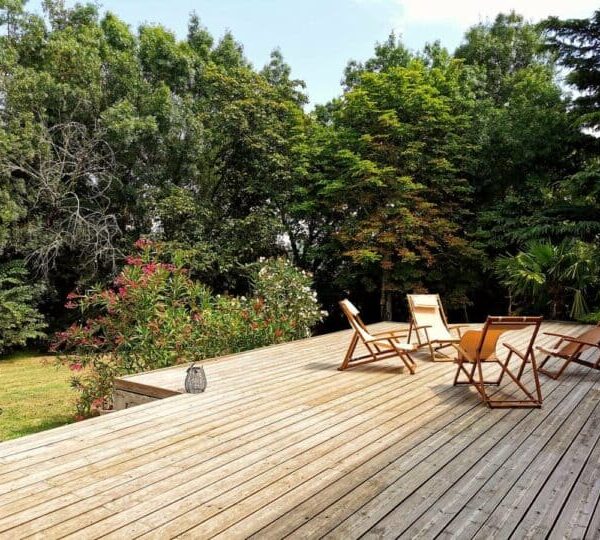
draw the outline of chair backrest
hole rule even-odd
[[[356,331],[363,341],[367,340],[372,338],[372,336],[368,331],[366,326],[361,319],[359,314],[359,310],[349,300],[345,299],[339,302],[340,308],[347,318],[352,328]]]
[[[600,346],[600,323],[597,325],[585,331],[574,338],[579,339],[589,342],[596,343],[599,348]],[[564,355],[570,355],[576,353],[576,352],[581,353],[592,347],[589,345],[580,346],[580,344],[572,342],[567,342],[560,350],[560,353]]]
[[[544,317],[496,316],[488,316],[486,321],[481,331],[470,331],[465,333],[461,342],[461,346],[474,358],[481,360],[486,360],[495,353],[498,341],[501,335],[509,331],[513,331],[531,327],[532,333],[523,355],[527,357],[533,354],[533,346]]]
[[[428,326],[427,332],[431,340],[448,338],[452,337],[449,332],[447,320],[440,298],[438,294],[408,294],[407,297],[411,318],[415,326]]]

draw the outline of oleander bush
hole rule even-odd
[[[250,296],[214,295],[208,287],[192,279],[188,270],[176,256],[167,257],[161,245],[140,239],[135,254],[127,258],[127,264],[109,288],[95,287],[84,293],[73,292],[68,297],[67,308],[80,310],[82,321],[57,334],[53,346],[59,353],[59,362],[68,365],[74,373],[72,385],[79,393],[78,416],[91,415],[95,409],[110,408],[113,379],[118,376],[204,359],[309,336],[311,328],[324,317],[311,286],[311,275],[297,269],[285,259],[261,260],[248,268],[252,286]]]

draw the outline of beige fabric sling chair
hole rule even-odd
[[[552,336],[559,338],[553,347],[548,348],[541,346],[535,348],[545,354],[545,358],[541,362],[539,371],[556,380],[564,372],[568,365],[572,362],[595,369],[600,369],[600,354],[595,362],[588,359],[581,360],[581,355],[586,351],[595,349],[600,352],[600,322],[598,325],[589,329],[577,336],[572,336],[558,333],[544,332],[545,335]],[[550,371],[544,367],[552,356],[561,359],[563,362],[557,371]]]
[[[416,350],[416,345],[400,341],[398,338],[406,334],[406,330],[370,333],[360,317],[358,309],[348,300],[342,300],[339,304],[343,313],[347,318],[354,332],[348,349],[341,365],[338,369],[341,371],[355,366],[369,363],[397,356],[406,366],[412,375],[416,372],[416,364],[409,353]],[[354,356],[356,348],[361,341],[368,353],[360,356]]]
[[[414,330],[419,348],[428,347],[432,361],[436,361],[436,352],[460,342],[461,328],[469,325],[449,325],[440,298],[438,294],[408,294],[407,297],[410,314],[410,321],[408,341],[411,342],[412,333]],[[439,353],[445,361],[452,359],[443,353]],[[456,330],[457,335],[452,335],[451,330]]]
[[[539,330],[543,317],[498,317],[488,316],[487,320],[482,329],[477,331],[473,330],[465,332],[459,344],[455,346],[459,353],[457,360],[458,366],[453,385],[471,385],[476,388],[483,402],[491,408],[539,408],[542,404],[542,396],[535,356],[533,350],[533,346]],[[501,344],[509,351],[507,357],[503,360],[497,357],[496,351],[498,340],[505,332],[529,328],[533,330],[524,351],[506,342]],[[526,397],[521,399],[506,398],[508,399],[493,398],[488,391],[487,386],[500,386],[505,375],[516,385]],[[497,379],[492,381],[484,379],[483,366],[487,363],[496,363],[500,368],[500,373]],[[523,377],[526,367],[530,367],[533,376],[534,390],[529,389],[523,381]],[[511,367],[510,363],[512,359],[517,359],[518,369]],[[460,381],[461,375],[467,376]]]

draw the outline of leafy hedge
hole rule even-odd
[[[250,268],[253,287],[253,296],[214,295],[208,287],[192,279],[180,260],[164,263],[161,245],[142,240],[137,243],[138,253],[127,258],[127,264],[109,288],[96,287],[83,294],[71,293],[68,298],[67,308],[80,310],[84,320],[57,334],[52,348],[61,352],[59,362],[68,365],[75,373],[71,384],[80,393],[77,407],[79,416],[90,415],[95,409],[111,407],[112,381],[118,376],[204,359],[309,336],[311,327],[323,318],[311,286],[311,276],[297,269],[285,259],[261,260]]]

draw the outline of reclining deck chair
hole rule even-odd
[[[548,332],[544,332],[545,335],[552,336],[559,338],[555,345],[550,348],[539,346],[535,348],[545,354],[545,359],[541,362],[539,371],[555,380],[564,372],[568,365],[572,362],[595,369],[600,369],[600,354],[596,361],[582,360],[581,356],[584,352],[594,348],[600,351],[600,322],[598,325],[589,329],[577,336],[572,336],[556,333]],[[551,357],[556,357],[564,361],[562,365],[558,370],[553,372],[543,368]]]
[[[416,364],[408,352],[416,351],[416,346],[397,340],[402,334],[406,335],[406,330],[381,332],[373,334],[369,332],[367,328],[360,318],[358,309],[348,300],[344,300],[338,303],[354,331],[350,344],[344,359],[339,369],[341,371],[359,365],[373,362],[396,356],[400,358],[411,374],[415,374]],[[354,358],[355,350],[360,340],[369,353]]]
[[[418,348],[429,347],[432,362],[436,359],[436,352],[460,342],[461,333],[460,329],[469,325],[448,325],[447,320],[439,295],[435,294],[407,294],[410,316],[410,321],[408,341],[410,343],[413,330],[417,336]],[[446,361],[451,360],[447,355],[440,353]],[[458,335],[453,335],[450,330],[456,330]]]
[[[542,396],[537,367],[533,349],[533,345],[537,336],[543,317],[498,317],[488,316],[486,322],[480,331],[465,331],[459,344],[455,346],[459,353],[457,361],[458,366],[453,385],[474,385],[483,401],[491,408],[523,407],[542,407]],[[532,327],[532,333],[524,353],[520,351],[515,347],[507,342],[502,345],[509,351],[505,360],[499,359],[496,354],[496,349],[499,338],[505,332],[527,328]],[[486,386],[500,386],[502,381],[505,374],[525,395],[527,399],[492,399],[487,390]],[[484,363],[496,363],[500,368],[500,374],[497,380],[491,381],[484,380],[483,367]],[[531,367],[535,389],[531,392],[521,380],[527,365]],[[514,355],[521,362],[517,372],[512,371],[509,364]],[[466,375],[466,380],[459,381],[461,373]]]

